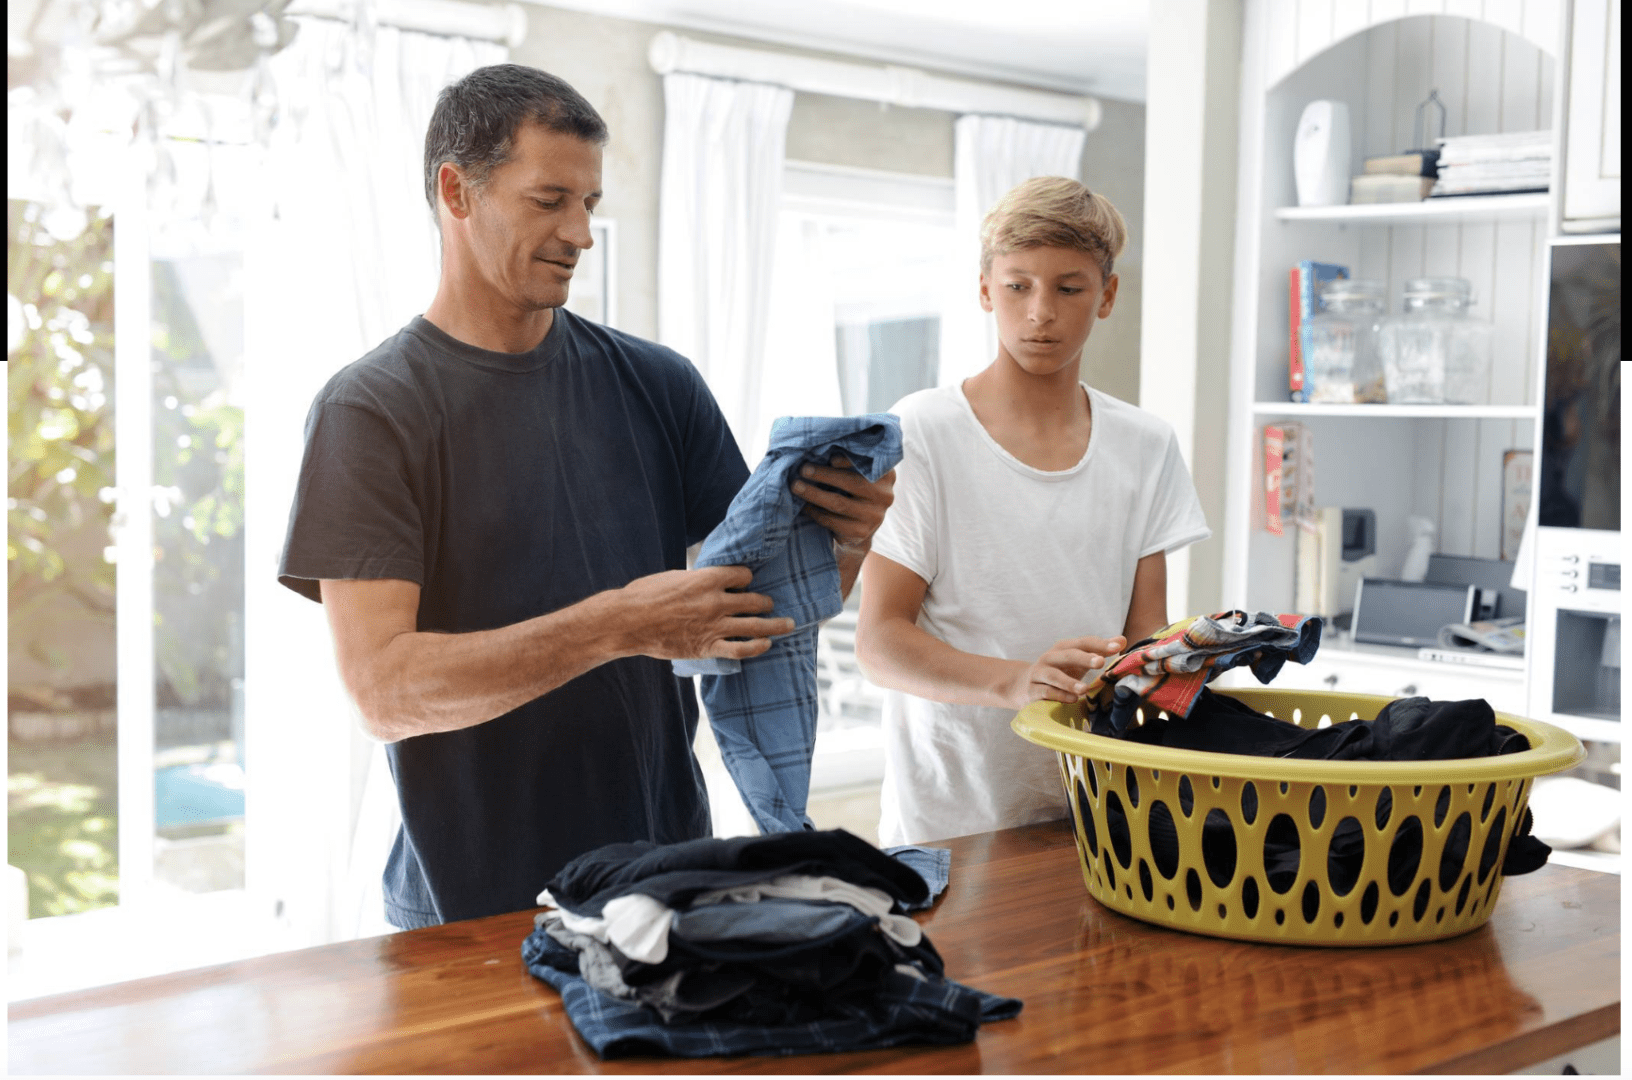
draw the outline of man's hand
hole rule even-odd
[[[1108,659],[1122,652],[1126,645],[1125,638],[1118,636],[1113,638],[1083,637],[1058,641],[1017,678],[1007,694],[1011,706],[1017,710],[1036,700],[1049,700],[1070,703],[1079,701],[1088,688],[1088,683]]]
[[[761,617],[773,608],[773,599],[761,594],[731,591],[745,588],[752,582],[752,571],[742,566],[718,566],[685,571],[668,571],[639,578],[616,592],[631,652],[663,659],[725,658],[742,659],[757,656],[770,649],[771,637],[793,632],[793,619]]]
[[[831,458],[831,467],[808,464],[801,467],[799,476],[792,484],[792,491],[807,502],[803,512],[833,532],[840,556],[865,554],[893,499],[894,470],[871,483],[854,470],[849,459],[841,455]],[[817,485],[825,485],[838,491],[829,491]]]

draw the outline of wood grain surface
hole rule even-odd
[[[1063,821],[954,840],[951,888],[921,921],[958,981],[1026,1002],[1020,1018],[986,1026],[971,1045],[778,1058],[600,1060],[573,1030],[556,993],[525,970],[518,954],[534,913],[524,912],[288,953],[16,1004],[9,1009],[10,1068],[14,1073],[504,1072],[1165,1072],[1204,1073],[1507,1072],[1619,1032],[1619,877],[1555,866],[1506,881],[1490,924],[1461,938],[1415,946],[1345,950],[1242,944],[1161,929],[1113,914],[1086,895],[1069,829]]]

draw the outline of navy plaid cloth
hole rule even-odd
[[[794,619],[796,630],[775,640],[768,652],[745,661],[711,659],[674,661],[677,676],[702,675],[702,698],[724,761],[758,827],[765,833],[812,828],[806,810],[817,717],[816,639],[820,622],[837,614],[844,606],[831,532],[801,512],[805,502],[790,490],[798,468],[808,461],[827,465],[833,456],[844,454],[867,480],[876,481],[898,463],[903,453],[899,421],[890,413],[850,417],[783,417],[774,423],[766,456],[734,499],[723,521],[703,542],[696,566],[744,565],[755,573],[749,590],[770,596],[775,603],[772,615]]]
[[[771,1026],[732,1022],[696,1022],[666,1026],[654,1011],[637,1003],[613,998],[590,986],[578,973],[578,953],[553,940],[544,929],[536,929],[522,944],[522,957],[530,973],[557,989],[573,1026],[603,1059],[640,1054],[663,1054],[686,1057],[752,1054],[782,1055],[867,1050],[911,1043],[947,1044],[971,1041],[982,1023],[1018,1016],[1023,1004],[1016,999],[1002,998],[941,978],[920,979],[899,971],[884,973],[877,996],[866,1004],[835,1009],[835,1016],[803,1024]]]

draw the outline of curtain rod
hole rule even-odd
[[[919,69],[895,65],[881,66],[704,42],[665,30],[654,35],[647,54],[651,66],[659,75],[681,72],[780,85],[798,91],[862,99],[909,107],[936,109],[957,113],[995,114],[1083,127],[1092,132],[1100,123],[1103,105],[1095,98],[936,75]]]
[[[513,48],[519,46],[526,37],[528,22],[526,12],[516,3],[494,5],[464,2],[460,0],[376,0],[378,23],[402,29],[443,36],[464,37],[501,43]],[[353,19],[353,4],[347,0],[296,0],[286,10],[285,14],[295,16],[302,15],[344,21]]]

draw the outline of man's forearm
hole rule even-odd
[[[859,574],[860,569],[870,547],[868,544],[851,547],[835,542],[834,549],[841,585],[841,597],[848,599]]]
[[[1014,697],[1031,666],[1026,662],[999,659],[958,650],[904,619],[887,619],[867,631],[858,632],[857,659],[870,682],[934,701],[1006,708],[1014,708]]]
[[[453,634],[413,632],[399,634],[376,653],[351,689],[370,735],[389,743],[416,735],[467,728],[494,719],[613,659],[635,653],[619,627],[614,593],[600,593],[567,608],[495,630]]]

